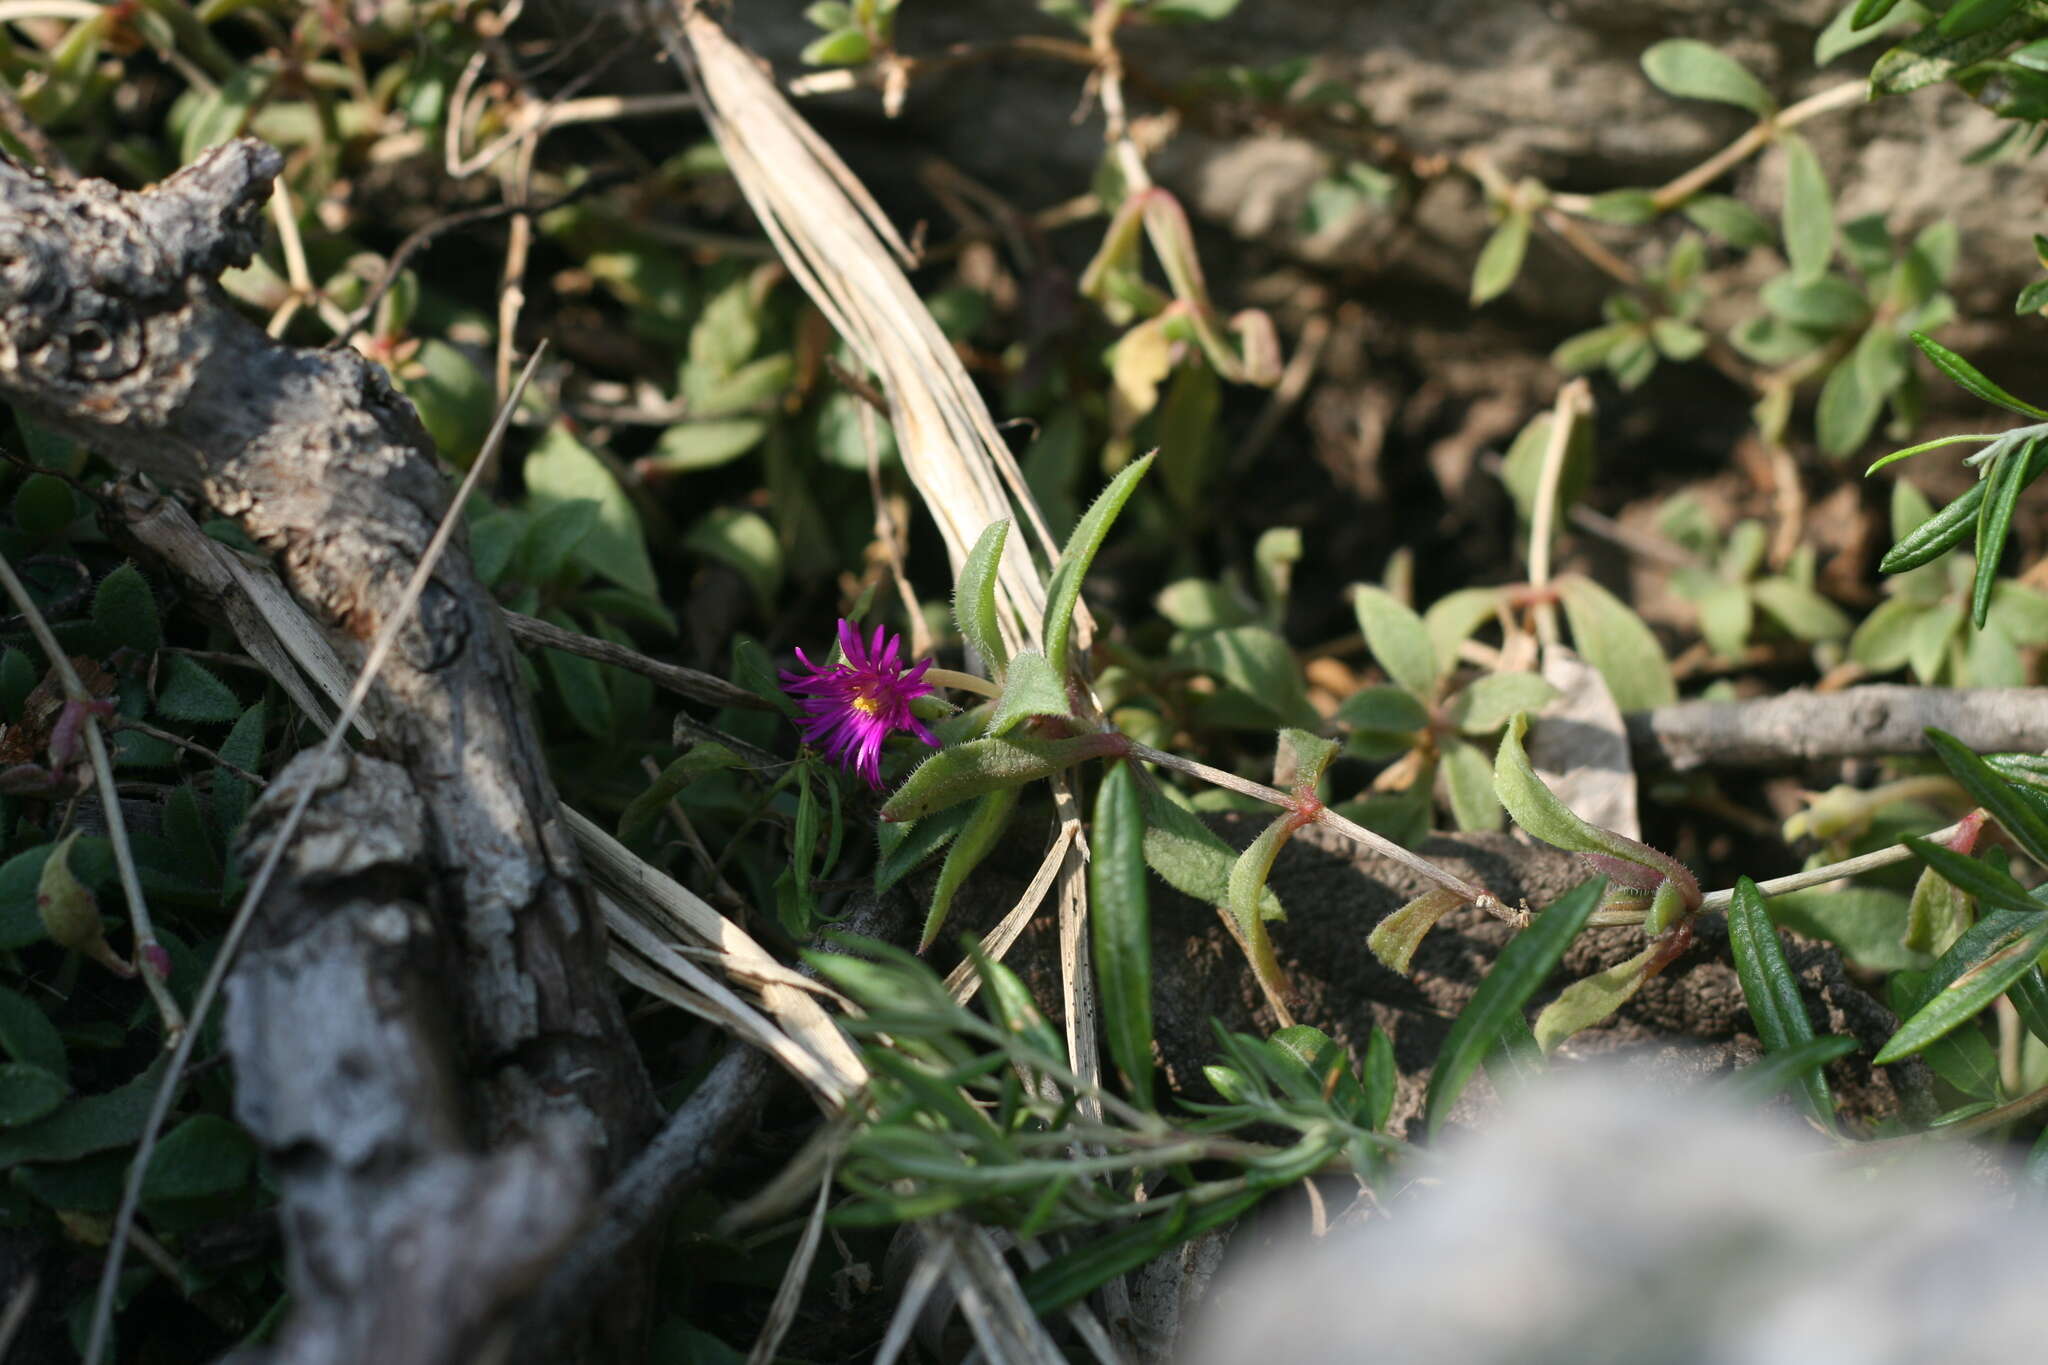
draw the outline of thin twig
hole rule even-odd
[[[1495,895],[1366,828],[1324,807],[1318,807],[1313,820],[1450,890],[1498,918],[1513,921],[1520,918]],[[1194,776],[1217,786],[1285,808],[1300,808],[1295,798],[1279,790],[1193,760],[1131,742],[1128,757]]]
[[[399,636],[409,623],[439,560],[462,521],[462,510],[501,446],[512,415],[546,348],[539,345],[499,412],[490,433],[457,490],[394,607],[380,627],[335,720],[323,740],[311,772],[329,767]],[[135,1219],[144,1176],[182,1074],[201,1029],[195,1026],[180,1035],[129,1165],[122,1200],[110,1233],[84,1357],[85,1365],[99,1365],[107,1345],[121,1263]],[[309,778],[299,789],[271,839],[263,861],[255,871],[193,1003],[193,1021],[202,1023],[222,986],[264,896],[320,784]],[[110,814],[119,803],[109,803]]]
[[[1568,381],[1558,393],[1552,415],[1532,513],[1528,560],[1530,588],[1536,590],[1535,623],[1538,637],[1546,648],[1553,647],[1560,641],[1556,606],[1543,593],[1551,578],[1552,540],[1555,532],[1563,471],[1577,423],[1592,412],[1591,390],[1585,378]]]
[[[1899,844],[1835,863],[1758,883],[1758,891],[1766,897],[1784,894],[1826,884],[1830,882],[1910,861],[1915,855],[1905,845]],[[1701,900],[1700,910],[1725,910],[1732,901],[1734,890],[1730,888],[1707,893]],[[1951,838],[1961,830],[1966,822],[1958,822],[1925,836],[1931,842],[1939,843]]]
[[[91,708],[96,699],[87,688],[30,595],[4,556],[0,556],[0,586],[13,602],[57,674],[68,700],[82,708],[85,743],[107,823],[107,831],[132,924],[136,967],[165,1027],[165,1046],[177,1045],[185,1029],[185,1019],[159,968],[167,959],[158,941],[136,869],[113,770],[101,729]]]
[[[1775,139],[1777,135],[1826,112],[1868,100],[1867,82],[1859,80],[1843,83],[1794,104],[1773,117],[1760,121],[1716,154],[1653,192],[1652,201],[1659,212],[1674,208]]]
[[[717,707],[750,710],[773,710],[769,704],[748,690],[710,673],[653,659],[628,647],[594,637],[540,619],[509,610],[502,613],[515,639],[522,644],[556,649],[635,673],[677,694]]]

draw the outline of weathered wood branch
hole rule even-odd
[[[1768,698],[1730,702],[1687,702],[1627,715],[1631,746],[1638,761],[1681,771],[1707,766],[1739,768],[1783,768],[1805,762],[1928,752],[1924,732],[1929,725],[1947,731],[1978,752],[2048,750],[2048,693],[2040,689],[1943,689],[1897,685],[1870,685],[1832,693],[1794,691]]]
[[[574,1126],[490,1153],[476,1151],[457,1076],[462,1066],[441,984],[452,965],[425,836],[425,809],[402,769],[374,759],[353,756],[325,765],[308,753],[287,766],[254,809],[241,857],[252,877],[301,785],[319,787],[228,982],[224,1041],[237,1070],[237,1115],[271,1154],[296,1312],[273,1345],[245,1357],[278,1365],[392,1364],[476,1360],[513,1301],[535,1282],[579,1224],[590,1198],[587,1164],[577,1159]]]
[[[220,271],[250,258],[280,154],[250,139],[220,146],[157,187],[134,194],[95,180],[61,188],[0,161],[0,398],[124,465],[203,496],[275,557],[286,583],[352,663],[388,618],[446,506],[447,490],[423,426],[380,369],[350,350],[307,351],[278,344],[228,306],[216,285]],[[597,1177],[615,1173],[654,1124],[654,1102],[603,969],[602,930],[580,882],[499,610],[458,548],[443,556],[366,709],[381,751],[400,765],[417,792],[429,885],[411,894],[447,907],[426,932],[445,941],[446,967],[430,984],[444,996],[456,1043],[449,1101],[470,1143],[510,1159],[521,1143],[556,1152],[569,1131]],[[384,1243],[356,1248],[364,1258],[400,1254],[400,1229],[350,1223]],[[395,965],[374,955],[357,956],[365,974]],[[366,1037],[360,1061],[389,1055]],[[366,975],[372,994],[391,984]]]

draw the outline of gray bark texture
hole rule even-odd
[[[1925,731],[1929,726],[1947,731],[1976,752],[2040,752],[2048,747],[2048,696],[2037,689],[1943,689],[1898,685],[1871,685],[1825,694],[1797,690],[1773,697],[1732,702],[1687,702],[1632,714],[1627,718],[1632,750],[1639,760],[1683,772],[1705,766],[1782,769],[1802,762],[1929,752]]]
[[[363,815],[408,819],[422,838],[421,854],[379,864],[400,870],[382,912],[414,947],[376,952],[365,933],[285,903],[265,908],[268,951],[237,979],[245,1040],[300,1026],[289,1017],[258,1022],[262,1010],[293,1010],[298,995],[276,971],[286,939],[308,935],[349,956],[376,1011],[355,1017],[370,1032],[353,1039],[327,1026],[311,1037],[345,1072],[406,1058],[446,1058],[361,1091],[394,1104],[434,1079],[447,1140],[503,1160],[462,1170],[400,1159],[420,1146],[405,1115],[379,1116],[397,1146],[343,1142],[330,1153],[337,1178],[305,1186],[299,1229],[355,1227],[372,1240],[350,1254],[387,1260],[383,1272],[433,1280],[421,1256],[498,1253],[414,1237],[361,1215],[359,1179],[425,1183],[439,1207],[487,1220],[518,1190],[548,1188],[557,1202],[586,1178],[615,1174],[654,1124],[653,1098],[604,971],[602,928],[582,890],[502,619],[458,543],[441,560],[365,708],[383,754],[403,769],[412,805],[364,797]],[[215,283],[223,268],[249,260],[280,154],[250,139],[219,146],[157,187],[132,194],[95,180],[61,187],[0,162],[0,399],[174,489],[195,491],[275,557],[284,580],[352,663],[387,620],[447,504],[447,488],[418,417],[375,366],[350,350],[310,351],[281,345],[227,307]],[[386,1004],[433,998],[453,1030],[447,1052],[385,1036],[412,1007]],[[304,1308],[349,1279],[323,1279],[321,1256],[295,1247],[293,1295]],[[302,1139],[277,1123],[291,1095],[244,1094],[290,1164]],[[249,1053],[256,1065],[243,1085],[287,1082],[292,1068]],[[467,1358],[424,1354],[378,1333],[381,1361]],[[573,1149],[586,1169],[541,1171]],[[496,1194],[477,1185],[485,1172],[511,1183]],[[413,978],[430,947],[442,967]]]

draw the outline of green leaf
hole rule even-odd
[[[531,504],[536,513],[556,504],[586,498],[598,503],[596,524],[575,548],[575,558],[592,571],[648,599],[659,600],[659,592],[638,513],[609,468],[574,437],[564,425],[557,423],[546,431],[521,467]]]
[[[868,60],[872,50],[868,36],[858,28],[849,28],[825,35],[809,43],[802,50],[799,58],[805,65],[822,66],[843,66],[856,65]]]
[[[1116,734],[1091,734],[1056,740],[1036,740],[1005,737],[974,740],[928,756],[882,807],[881,818],[886,821],[914,820],[1005,786],[1015,786],[1049,776],[1088,759],[1121,754],[1128,741]]]
[[[1469,684],[1450,699],[1445,708],[1446,719],[1466,735],[1485,735],[1498,731],[1516,712],[1540,710],[1559,695],[1557,688],[1536,674],[1511,672],[1488,675]]]
[[[106,576],[96,591],[93,606],[93,620],[105,650],[124,647],[147,653],[161,646],[163,638],[156,602],[150,585],[133,563],[124,563]]]
[[[1496,618],[1505,599],[1506,590],[1499,587],[1481,587],[1456,590],[1436,600],[1424,614],[1424,622],[1436,658],[1454,659],[1458,656],[1459,646],[1487,622]]]
[[[1915,331],[1909,337],[1946,377],[1978,399],[2036,419],[2048,419],[2048,411],[2012,396],[1987,378],[1965,359],[1921,332]]]
[[[1089,914],[1095,970],[1101,994],[1105,1035],[1111,1055],[1134,1099],[1145,1108],[1152,1108],[1153,1038],[1149,916],[1145,853],[1146,823],[1131,763],[1111,764],[1099,787],[1090,831]]]
[[[1864,325],[1871,317],[1871,304],[1864,291],[1839,274],[1823,273],[1812,279],[1802,279],[1790,272],[1772,277],[1760,290],[1759,299],[1774,317],[1805,331],[1789,339],[1783,349],[1757,349],[1770,343],[1753,339],[1744,348],[1755,351],[1760,358],[1790,358],[1811,349],[1812,334],[1831,335]]]
[[[453,465],[467,469],[487,438],[498,408],[494,382],[473,362],[465,351],[437,337],[424,338],[418,351],[397,382],[407,398],[411,400],[438,452]]]
[[[1815,888],[1772,896],[1766,905],[1774,923],[1806,936],[1834,943],[1848,962],[1866,969],[1885,972],[1925,967],[1931,959],[1923,952],[1904,946],[1911,904],[1908,897],[1888,888],[1851,886],[1843,889]]]
[[[1527,714],[1518,714],[1508,722],[1495,758],[1494,792],[1518,826],[1537,838],[1566,850],[1620,860],[1647,869],[1658,878],[1674,881],[1687,891],[1689,900],[1697,902],[1698,886],[1690,871],[1674,859],[1634,839],[1590,824],[1565,806],[1535,772],[1522,743],[1527,727]]]
[[[1713,194],[1695,194],[1682,205],[1682,211],[1689,221],[1706,232],[1737,248],[1748,249],[1770,244],[1776,238],[1768,222],[1745,203],[1725,195]]]
[[[1641,324],[1626,322],[1606,325],[1573,335],[1557,346],[1550,355],[1551,363],[1566,374],[1586,373],[1608,363],[1609,359],[1623,344],[1640,335]]]
[[[1345,1049],[1320,1029],[1306,1025],[1295,1025],[1277,1030],[1267,1041],[1268,1048],[1277,1050],[1300,1064],[1319,1094],[1327,1098],[1332,1108],[1340,1114],[1370,1123],[1364,1116],[1369,1106],[1368,1096],[1349,1067]]]
[[[1814,1036],[1797,979],[1786,962],[1779,939],[1756,884],[1746,876],[1737,881],[1727,917],[1730,946],[1744,998],[1767,1053],[1780,1053],[1813,1041]],[[1834,1105],[1825,1080],[1817,1068],[1804,1073],[1800,1083],[1815,1114],[1824,1125],[1834,1125]]]
[[[1651,190],[1638,188],[1622,188],[1603,192],[1592,196],[1585,209],[1586,215],[1596,220],[1620,226],[1641,226],[1653,221],[1658,215],[1655,193]]]
[[[578,728],[593,739],[607,739],[613,734],[614,712],[600,666],[590,658],[553,648],[540,650],[543,664],[565,709]],[[555,609],[544,614],[550,623],[565,629],[576,629],[573,621],[565,612]]]
[[[894,824],[884,823],[878,826],[877,835],[880,851],[874,875],[875,894],[883,895],[905,876],[914,871],[957,835],[971,817],[976,807],[969,804],[957,804],[933,816]]]
[[[954,599],[954,619],[963,639],[1000,683],[1010,662],[999,626],[996,602],[996,587],[1010,523],[1005,519],[993,522],[981,533],[962,565]]]
[[[1776,104],[1760,82],[1738,63],[1708,43],[1691,39],[1670,39],[1655,44],[1643,53],[1641,64],[1646,75],[1658,88],[1676,97],[1714,101],[1736,105],[1762,116],[1772,111]]]
[[[1801,135],[1786,133],[1778,139],[1785,153],[1786,181],[1782,228],[1786,252],[1795,280],[1806,285],[1820,279],[1826,272],[1833,253],[1834,233],[1833,206],[1825,175],[1809,143]]]
[[[2014,913],[2039,913],[2045,908],[2005,872],[1979,859],[1972,858],[1933,841],[1909,835],[1902,842],[1924,863],[1952,885],[1978,900],[1984,906]]]
[[[1834,458],[1842,458],[1858,450],[1868,439],[1882,410],[1886,394],[1869,388],[1857,366],[1848,358],[1834,365],[1823,385],[1815,413],[1816,433],[1822,452]]]
[[[0,1132],[0,1171],[24,1162],[61,1162],[133,1144],[140,1136],[168,1059],[161,1055],[147,1071],[114,1091],[74,1099],[36,1123]]]
[[[549,584],[561,577],[572,553],[596,525],[600,507],[594,499],[573,499],[548,506],[529,519],[516,553],[525,578],[537,584]]]
[[[1973,530],[1987,487],[1981,480],[1903,537],[1886,553],[1880,564],[1880,571],[1887,574],[1905,573],[1930,563],[1949,551]]]
[[[1145,1264],[1177,1244],[1242,1217],[1266,1194],[1265,1188],[1228,1195],[1197,1205],[1177,1204],[1173,1211],[1098,1237],[1026,1273],[1018,1279],[1033,1313],[1044,1317],[1079,1299],[1115,1277]]]
[[[1042,633],[1046,656],[1056,678],[1064,679],[1069,668],[1070,628],[1083,579],[1108,530],[1155,459],[1156,452],[1136,460],[1119,473],[1090,506],[1070,536],[1050,580]]]
[[[1425,1101],[1425,1129],[1434,1136],[1451,1110],[1469,1078],[1493,1045],[1509,1015],[1519,1012],[1557,966],[1605,894],[1606,880],[1598,877],[1575,888],[1550,905],[1507,944],[1455,1020],[1433,1066]]]
[[[1527,211],[1511,210],[1486,241],[1475,264],[1470,293],[1471,306],[1480,306],[1503,293],[1512,286],[1523,265],[1531,230],[1531,217]]]
[[[1439,663],[1429,633],[1421,617],[1385,589],[1361,583],[1352,589],[1354,611],[1371,652],[1393,681],[1419,698],[1428,698],[1434,690],[1439,672]]]
[[[1653,944],[1635,957],[1572,983],[1540,1012],[1532,1030],[1538,1049],[1545,1054],[1578,1032],[1603,1021],[1634,996],[1649,977],[1652,964],[1660,950]]]
[[[2025,799],[2004,776],[1953,735],[1931,726],[1924,733],[1937,756],[1978,805],[1982,806],[2037,864],[2048,866],[2048,818],[2032,803]]]
[[[1020,652],[1011,660],[1001,696],[989,722],[988,737],[1000,737],[1029,716],[1069,716],[1072,708],[1062,681],[1053,671],[1043,654],[1027,650]]]
[[[1850,27],[1858,29],[1871,27],[1889,15],[1900,0],[1856,0],[1850,19]]]
[[[1179,642],[1179,654],[1195,667],[1229,684],[1283,724],[1319,725],[1320,718],[1308,702],[1299,666],[1282,636],[1267,627],[1254,625],[1188,633]]]
[[[1338,721],[1356,730],[1382,734],[1410,737],[1429,723],[1428,709],[1404,688],[1390,685],[1376,685],[1362,688],[1343,701],[1334,716]]]
[[[1368,939],[1368,948],[1380,962],[1396,974],[1406,976],[1413,957],[1422,940],[1441,918],[1466,902],[1457,893],[1443,887],[1431,887],[1384,918],[1372,930]]]
[[[1667,660],[1653,633],[1635,613],[1591,579],[1571,574],[1559,577],[1554,583],[1579,652],[1602,675],[1622,712],[1644,710],[1676,701],[1676,688]]]
[[[707,513],[686,536],[683,544],[697,552],[727,563],[742,575],[764,609],[773,604],[783,579],[784,563],[781,544],[772,525],[754,511],[738,508],[720,508]]]
[[[1753,602],[1747,584],[1717,581],[1709,584],[1697,602],[1702,636],[1715,654],[1724,659],[1738,659],[1746,647],[1753,625]]]
[[[63,1082],[68,1075],[65,1049],[58,1031],[45,1014],[23,995],[0,986],[0,1049],[13,1061],[33,1065]]]
[[[666,766],[645,790],[628,803],[618,822],[617,836],[622,842],[637,843],[651,836],[666,804],[695,780],[711,773],[745,766],[744,761],[724,744],[708,741],[696,745]]]
[[[227,723],[238,719],[244,709],[232,690],[207,668],[183,654],[172,654],[161,676],[156,702],[158,712],[171,719],[199,723]]]
[[[256,1145],[248,1133],[235,1123],[217,1115],[201,1114],[191,1117],[165,1135],[152,1154],[141,1192],[145,1204],[208,1198],[235,1191],[248,1184],[254,1172]]]
[[[1440,761],[1453,816],[1461,832],[1490,831],[1499,829],[1501,808],[1493,793],[1491,764],[1482,750],[1464,740],[1446,736],[1442,742]]]
[[[1881,56],[1870,72],[1872,96],[1905,94],[1955,76],[1965,68],[1997,55],[2014,42],[2033,36],[2038,21],[2030,11],[2009,16],[1986,29],[1960,34],[1946,34],[1937,26],[1928,27]]]
[[[929,948],[942,928],[953,898],[967,877],[994,849],[1013,812],[1021,794],[1021,786],[1007,786],[988,793],[975,802],[967,819],[952,842],[935,887],[919,945],[920,954]]]
[[[2021,448],[2009,450],[2000,455],[1982,482],[1987,486],[1983,509],[1977,521],[1976,558],[1971,604],[1972,621],[1978,629],[1984,628],[2005,545],[2019,497],[2025,488],[2035,445],[2047,444],[2037,438]]]
[[[1144,845],[1147,864],[1170,886],[1198,902],[1219,906],[1227,905],[1229,898],[1229,877],[1239,854],[1196,816],[1161,790],[1145,794],[1146,831]],[[1269,887],[1260,893],[1260,915],[1268,921],[1285,918],[1281,904]]]
[[[1228,887],[1228,905],[1243,938],[1252,966],[1267,991],[1276,998],[1283,998],[1290,988],[1275,956],[1260,907],[1261,896],[1278,853],[1297,828],[1296,815],[1291,811],[1274,819],[1237,859],[1230,872]]]
[[[0,1063],[0,1129],[17,1128],[37,1121],[52,1113],[67,1096],[69,1088],[63,1079],[40,1066],[25,1062]]]
[[[1757,603],[1797,639],[1810,642],[1829,641],[1847,638],[1853,627],[1851,621],[1836,605],[1813,589],[1787,577],[1772,577],[1756,581],[1751,590]]]
[[[1939,988],[1901,1027],[1875,1058],[1876,1064],[1886,1065],[1918,1052],[1978,1014],[2035,967],[2044,949],[2048,949],[2048,916],[2037,912],[2009,925],[1989,918],[1963,937],[1935,969],[1936,979],[1943,975],[1945,965],[1968,947],[1974,950],[1963,969]],[[1977,931],[1995,924],[2000,931],[1985,944],[1971,942]]]
[[[1365,1050],[1365,1060],[1361,1069],[1361,1082],[1364,1095],[1363,1120],[1375,1131],[1383,1130],[1389,1121],[1396,1096],[1398,1073],[1392,1044],[1387,1034],[1376,1027],[1369,1032]]]
[[[732,462],[757,447],[770,431],[769,421],[755,417],[691,418],[668,428],[660,435],[652,452],[635,462],[635,470],[642,473],[676,474],[716,468]]]

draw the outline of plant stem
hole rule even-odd
[[[1537,636],[1547,648],[1559,643],[1557,607],[1540,592],[1550,582],[1552,541],[1557,521],[1563,469],[1577,423],[1594,410],[1589,383],[1582,378],[1564,384],[1557,395],[1532,512],[1528,562],[1530,586],[1540,591],[1534,611]]]
[[[1909,848],[1900,844],[1831,864],[1759,883],[1757,890],[1766,897],[1806,889],[1833,881],[1909,861],[1914,856]],[[1709,893],[1703,897],[1699,909],[1704,910],[1725,910],[1732,900],[1734,892],[1731,888]],[[1959,822],[1925,836],[1933,843],[1950,839],[1963,828],[1963,822]]]
[[[84,708],[83,724],[84,738],[107,823],[107,831],[123,892],[128,904],[134,938],[134,964],[163,1022],[166,1046],[174,1046],[185,1029],[185,1018],[156,966],[164,958],[137,874],[110,758],[97,720],[89,709],[94,700],[42,614],[5,558],[0,556],[0,586],[17,607],[58,676],[68,699]]]
[[[988,680],[970,673],[934,667],[927,669],[922,677],[935,686],[970,692],[984,697],[997,698],[1003,694],[1001,688]]]
[[[1314,811],[1314,820],[1447,889],[1494,916],[1512,921],[1520,918],[1490,892],[1467,881],[1374,832],[1318,804]],[[1301,803],[1286,792],[1192,760],[1132,742],[1127,756],[1196,777],[1215,785],[1280,807],[1301,810]]]
[[[1866,82],[1858,80],[1831,87],[1757,123],[1721,151],[1659,188],[1653,195],[1653,203],[1660,212],[1676,207],[1775,139],[1777,135],[1821,114],[1868,99]]]

